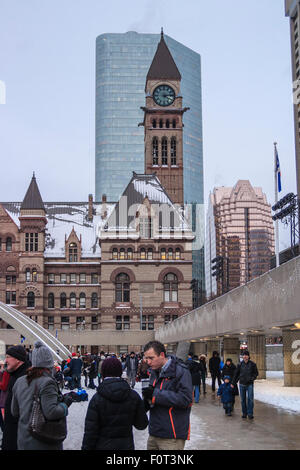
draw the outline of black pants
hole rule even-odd
[[[212,386],[212,390],[214,393],[215,389],[215,382],[217,378],[218,381],[218,386],[222,385],[221,384],[221,374],[218,370],[218,372],[211,372]]]
[[[233,408],[233,403],[231,402],[227,402],[229,403],[223,403],[223,407],[225,411],[225,414],[230,414],[232,412]]]

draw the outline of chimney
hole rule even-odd
[[[93,195],[91,194],[89,194],[88,199],[88,219],[89,221],[93,221]]]
[[[102,220],[105,219],[106,219],[107,215],[107,210],[106,206],[107,198],[106,194],[103,194],[102,197],[102,201],[101,216]]]

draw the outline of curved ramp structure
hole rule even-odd
[[[37,323],[22,313],[8,305],[0,302],[0,317],[28,340],[30,340],[33,345],[35,341],[39,340],[47,346],[51,351],[55,359],[58,360],[67,359],[71,355],[70,351],[47,330]]]

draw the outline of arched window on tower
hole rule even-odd
[[[70,292],[70,308],[76,308],[76,295],[73,291],[71,294]]]
[[[61,293],[60,296],[60,308],[66,308],[67,306],[67,298],[65,293]]]
[[[176,138],[174,137],[172,137],[171,142],[171,166],[176,166],[177,162],[176,155],[177,157]]]
[[[168,118],[166,121],[166,128],[170,128],[170,121]]]
[[[124,273],[122,273],[116,276],[115,285],[115,301],[118,302],[130,302],[130,280],[128,275]]]
[[[86,308],[86,294],[84,293],[80,293],[79,298],[79,308]]]
[[[157,127],[157,123],[156,119],[153,119],[152,123],[152,127],[155,128]]]
[[[175,128],[176,128],[176,119],[173,119],[172,122],[172,127]]]
[[[159,121],[159,128],[163,128],[163,121],[161,118]]]
[[[34,292],[28,292],[27,297],[27,307],[30,308],[34,308],[35,306],[35,296]]]
[[[172,273],[168,273],[164,278],[164,283],[163,281],[164,287],[164,302],[177,302],[178,300],[178,280],[176,275]]]
[[[167,166],[168,164],[168,145],[167,138],[163,136],[161,145],[162,147],[162,164],[163,166]]]
[[[154,137],[152,141],[152,163],[155,167],[156,166],[159,164],[159,156],[158,145],[158,141],[157,137]]]

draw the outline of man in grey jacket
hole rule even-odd
[[[131,386],[131,388],[134,388],[136,382],[136,378],[138,366],[138,359],[134,352],[130,352],[130,356],[128,356],[126,360],[125,367],[127,375],[128,380]]]

